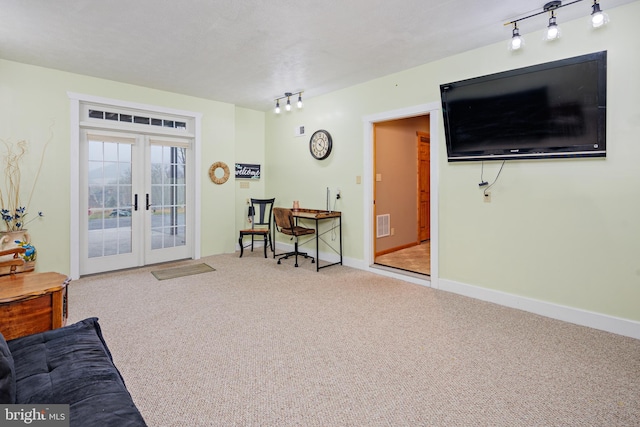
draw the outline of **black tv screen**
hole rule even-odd
[[[606,157],[606,51],[595,53],[527,67],[440,85],[448,157],[448,161],[487,160],[499,160],[525,158]]]

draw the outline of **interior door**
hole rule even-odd
[[[430,135],[424,132],[417,132],[418,158],[418,217],[419,239],[421,242],[430,239]]]

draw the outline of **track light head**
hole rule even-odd
[[[592,11],[590,19],[591,26],[594,28],[600,28],[609,22],[609,18],[607,14],[602,11],[598,2],[598,0],[594,0],[594,4],[592,6]]]
[[[557,24],[554,10],[551,11],[551,16],[549,20],[549,24],[546,31],[544,35],[544,40],[549,41],[557,40],[561,34],[560,29]]]
[[[520,36],[518,27],[516,22],[514,22],[514,27],[512,33],[512,37],[509,42],[509,50],[513,51],[521,49],[524,45],[524,39]]]
[[[279,114],[281,110],[280,111],[279,100],[276,100],[276,104],[275,111],[276,114]]]
[[[297,108],[299,108],[299,109],[303,107],[302,99],[301,97],[301,93],[297,94],[299,95],[298,97],[297,104]]]

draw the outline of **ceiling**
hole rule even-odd
[[[503,23],[542,10],[544,1],[520,0],[443,0],[436,2],[421,0],[382,1],[378,0],[113,0],[0,0],[0,58],[224,102],[258,110],[272,109],[275,99],[287,92],[303,91],[306,99],[500,41],[508,42],[512,29]],[[558,23],[590,15],[592,1],[584,1],[558,10]],[[521,35],[546,27],[548,16],[544,14],[519,23]],[[600,2],[603,11],[634,0],[604,0]]]

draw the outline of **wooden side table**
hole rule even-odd
[[[52,272],[44,273],[25,273],[0,277],[0,331],[7,340],[62,327],[66,324],[66,320],[68,316],[67,305],[67,288],[70,278],[63,274]]]

